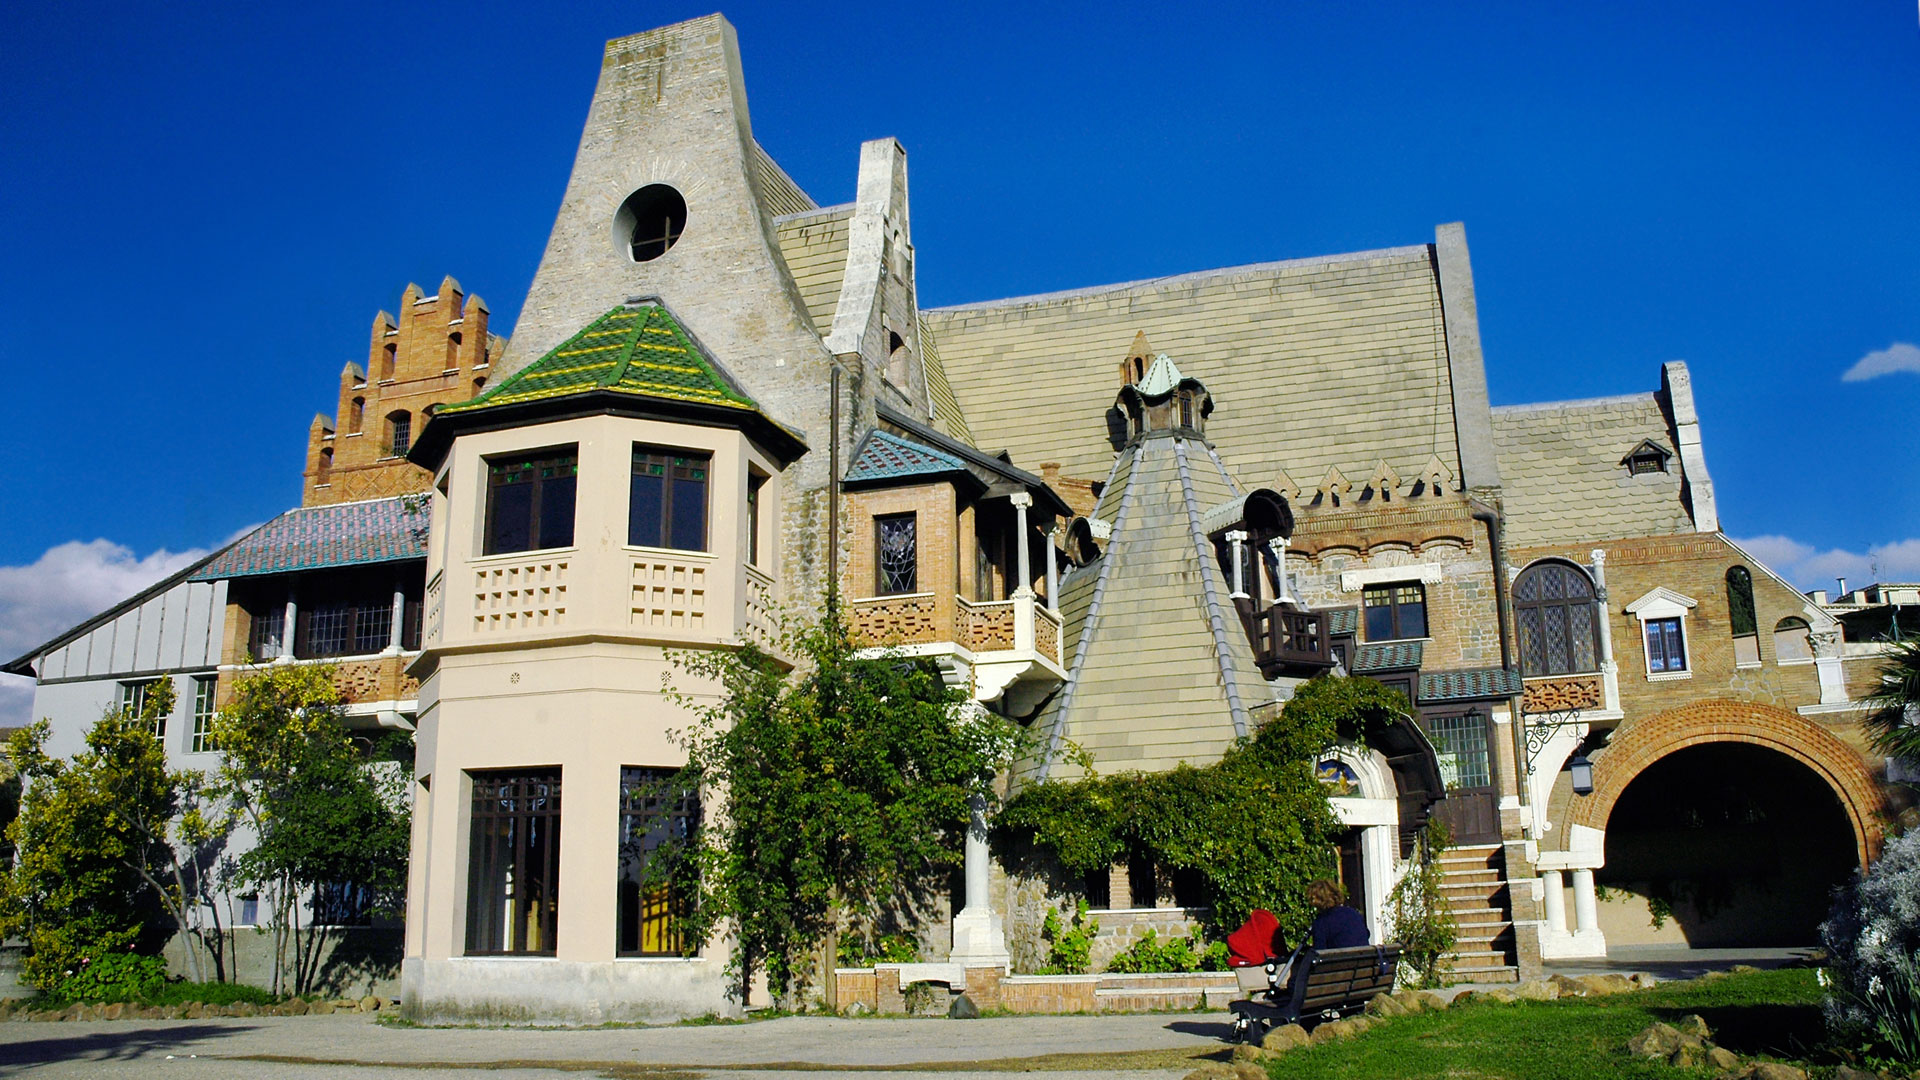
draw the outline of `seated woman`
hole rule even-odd
[[[1346,905],[1346,894],[1341,885],[1330,879],[1318,879],[1309,884],[1307,894],[1309,902],[1318,911],[1308,932],[1308,943],[1318,950],[1371,945],[1369,932],[1363,917],[1356,909]]]

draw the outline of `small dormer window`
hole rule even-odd
[[[1639,475],[1653,473],[1664,473],[1668,471],[1668,459],[1672,456],[1669,450],[1650,440],[1644,440],[1634,448],[1621,460],[1630,475]]]
[[[1189,392],[1183,391],[1178,395],[1179,409],[1179,422],[1181,427],[1190,429],[1194,427],[1193,395]]]

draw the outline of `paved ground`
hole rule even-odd
[[[1225,1051],[1226,1013],[1160,1015],[990,1018],[972,1021],[884,1019],[790,1018],[736,1025],[581,1030],[429,1029],[384,1026],[363,1015],[176,1021],[111,1021],[76,1023],[0,1022],[0,1075],[42,1078],[149,1077],[159,1080],[352,1080],[386,1076],[508,1080],[602,1075],[620,1080],[779,1080],[857,1074],[865,1078],[1003,1078],[1007,1072],[1042,1070],[1062,1080],[1124,1074],[1131,1080],[1174,1080],[1197,1066],[1193,1055]]]
[[[1743,948],[1721,949],[1662,946],[1618,946],[1609,949],[1605,959],[1557,961],[1544,965],[1546,972],[1571,975],[1637,971],[1652,974],[1664,980],[1693,978],[1708,971],[1723,970],[1741,964],[1767,969],[1782,967],[1804,961],[1812,950],[1808,948]]]

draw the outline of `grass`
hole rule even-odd
[[[1550,1080],[1707,1077],[1712,1070],[1677,1070],[1662,1062],[1637,1061],[1623,1051],[1628,1039],[1649,1024],[1698,1012],[1715,1032],[1715,1042],[1740,1055],[1802,1060],[1815,1053],[1825,1036],[1820,1010],[1821,992],[1810,969],[1787,969],[1668,985],[1621,995],[1505,1005],[1488,1003],[1394,1019],[1349,1040],[1295,1050],[1269,1064],[1275,1080],[1342,1080],[1348,1078],[1445,1077],[1454,1080]]]

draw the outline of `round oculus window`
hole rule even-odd
[[[682,236],[687,218],[687,205],[680,192],[667,184],[650,184],[634,192],[623,202],[615,216],[613,230],[615,243],[635,262],[648,262],[665,255]]]

